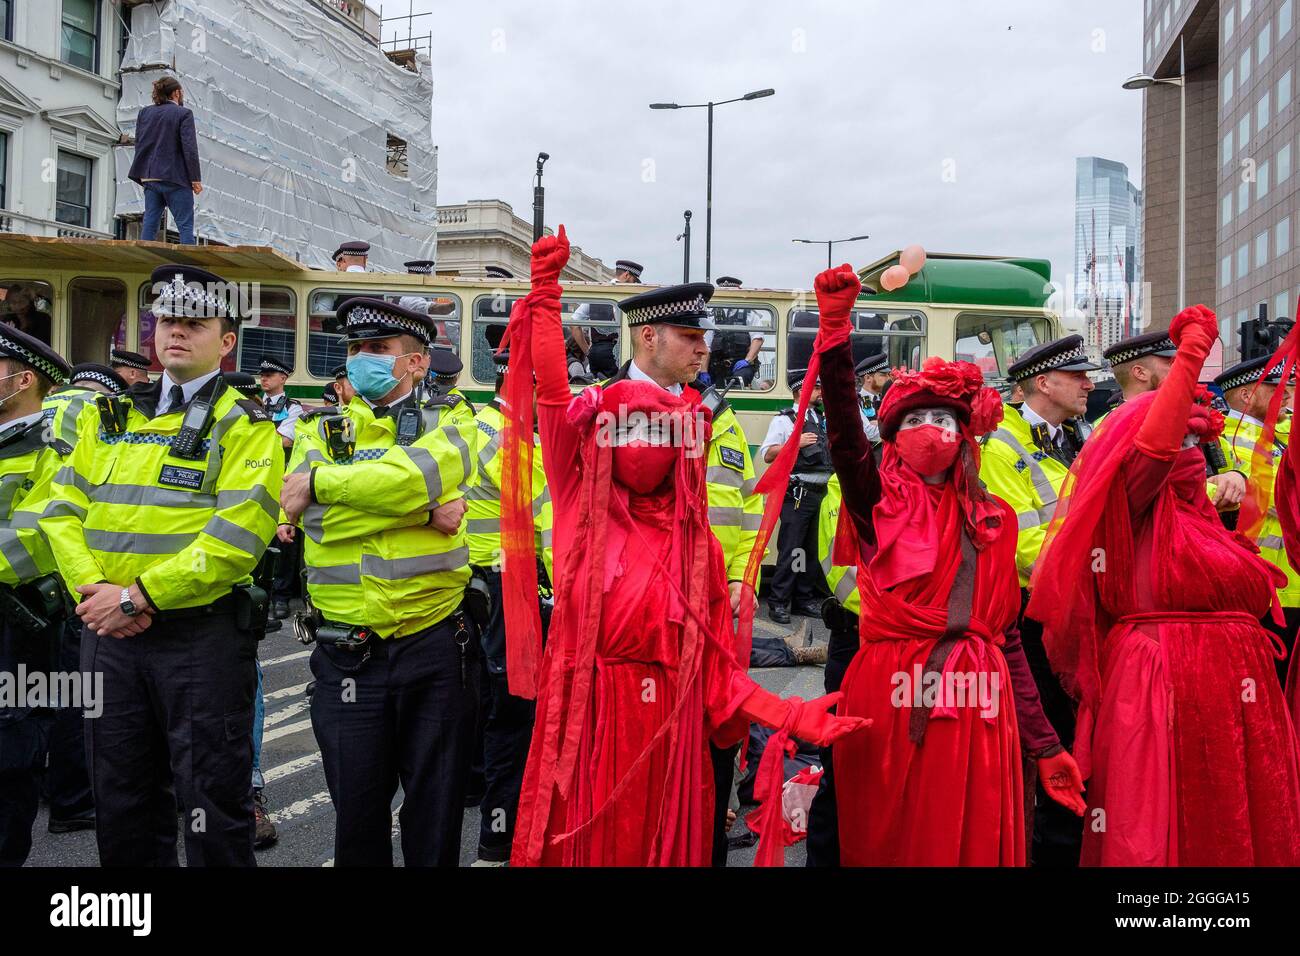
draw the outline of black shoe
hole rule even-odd
[[[308,699],[313,695],[316,684],[316,680],[312,680],[306,684],[305,691],[305,695]]]
[[[791,611],[793,614],[813,618],[820,620],[822,616],[820,602],[810,601],[793,605]]]
[[[275,600],[273,604],[272,614],[278,620],[282,620],[287,619],[290,615],[290,609],[287,601],[279,600]]]
[[[790,624],[791,620],[789,609],[783,605],[769,605],[769,616],[772,622],[779,624]]]
[[[58,834],[94,829],[96,825],[96,815],[92,812],[86,815],[60,819],[51,818],[48,822],[47,829],[49,833]]]

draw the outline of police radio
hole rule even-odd
[[[192,460],[202,458],[202,441],[210,428],[213,416],[213,405],[210,399],[195,399],[185,413],[180,431],[171,441],[171,456]]]
[[[331,457],[336,461],[351,458],[355,452],[356,439],[354,421],[346,415],[338,414],[324,417],[322,421],[322,431]]]
[[[129,401],[115,396],[101,395],[96,396],[96,404],[102,428],[108,435],[120,435],[125,433],[131,404]]]
[[[396,445],[405,447],[413,445],[424,432],[423,410],[412,403],[400,410],[398,415],[395,441]]]

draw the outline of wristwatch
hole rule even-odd
[[[120,601],[120,608],[123,613],[130,617],[137,616],[141,611],[130,598],[129,588],[124,587],[121,592]]]

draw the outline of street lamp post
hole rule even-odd
[[[792,239],[792,243],[815,244],[827,244],[827,269],[833,268],[833,244],[840,243],[864,240],[870,238],[868,235],[861,235],[842,239],[825,240]]]
[[[691,232],[690,221],[693,213],[689,210],[683,212],[684,220],[684,231],[675,238],[680,241],[684,239],[683,276],[683,283],[689,283],[690,279],[690,236]]]
[[[533,228],[533,241],[535,242],[541,238],[544,230],[544,209],[545,195],[542,183],[543,167],[546,161],[550,158],[547,152],[539,152],[536,163],[536,178],[534,188],[534,196],[533,211],[534,215]]]
[[[1169,78],[1156,78],[1147,74],[1136,74],[1121,85],[1125,90],[1144,90],[1154,85],[1161,84],[1177,86],[1180,90],[1180,144],[1179,167],[1179,225],[1178,248],[1178,311],[1186,307],[1186,289],[1185,285],[1186,259],[1186,71],[1183,36],[1179,36],[1179,76]]]
[[[766,89],[747,93],[740,97],[727,100],[697,104],[657,103],[648,104],[652,110],[707,108],[707,173],[706,196],[706,281],[711,281],[711,238],[713,159],[713,112],[715,106],[731,103],[758,99],[774,95],[775,89]]]

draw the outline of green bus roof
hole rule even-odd
[[[928,252],[925,267],[903,287],[891,292],[882,291],[879,284],[880,275],[891,266],[899,264],[900,251],[897,251],[859,270],[865,291],[873,290],[877,293],[868,297],[867,302],[945,303],[1043,308],[1051,296],[1051,265],[1047,259],[979,256]]]

